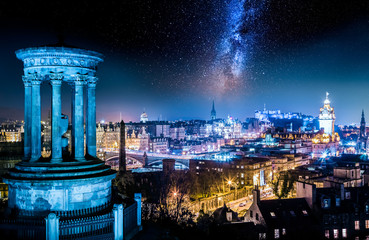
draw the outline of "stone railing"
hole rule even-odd
[[[74,219],[59,221],[59,239],[63,240],[70,239],[87,239],[91,238],[98,239],[114,239],[114,217],[113,212],[111,212],[103,215],[86,217]]]
[[[23,211],[12,214],[13,218],[9,217],[5,218],[0,218],[0,239],[35,239],[40,240],[45,239],[49,240],[70,239],[91,239],[108,240],[112,239],[116,240],[131,239],[141,228],[141,194],[136,192],[134,200],[124,207],[123,204],[105,204],[97,207],[72,211],[56,212],[42,212]],[[47,216],[46,218],[41,216]]]

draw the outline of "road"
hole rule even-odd
[[[231,208],[234,211],[238,213],[240,213],[244,212],[249,209],[253,201],[253,197],[254,196],[250,195],[249,196],[232,201],[228,203],[227,202],[227,206]],[[268,188],[264,190],[261,190],[261,199],[265,200],[267,199],[271,199],[275,196],[272,193],[272,189]],[[241,206],[239,205],[242,203],[243,203]]]

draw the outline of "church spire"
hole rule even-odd
[[[214,101],[213,99],[211,114],[211,120],[215,120],[216,118],[216,113]]]
[[[364,113],[364,110],[362,110],[362,113],[360,125],[360,136],[362,139],[365,138],[366,134],[366,125]]]
[[[365,124],[365,120],[364,111],[362,108],[362,111],[361,122],[364,122]]]

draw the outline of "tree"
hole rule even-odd
[[[118,192],[126,196],[133,196],[134,192],[134,178],[132,173],[130,172],[125,172],[121,174],[120,174],[114,179],[113,184],[115,186],[118,188]]]
[[[276,180],[272,182],[270,184],[274,194],[279,199],[288,197],[289,192],[290,193],[294,186],[295,178],[288,172],[283,172],[285,173],[280,173]]]

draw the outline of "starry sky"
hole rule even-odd
[[[360,121],[361,109],[369,113],[369,2],[362,0],[351,1],[337,0],[216,0],[212,1],[198,0],[173,1],[169,0],[97,1],[34,1],[21,4],[17,1],[0,1],[0,68],[1,72],[0,105],[0,118],[23,119],[23,103],[22,64],[15,56],[14,51],[21,48],[53,44],[63,39],[65,44],[98,51],[105,55],[105,62],[100,65],[98,70],[99,82],[97,88],[97,120],[118,121],[121,115],[125,121],[138,121],[141,113],[146,110],[150,120],[209,119],[212,101],[214,100],[218,118],[230,115],[243,121],[265,105],[267,109],[279,109],[286,112],[300,112],[317,116],[324,100],[326,91],[330,92],[330,101],[335,108],[337,124],[348,124]],[[50,88],[45,83],[42,87],[42,99],[43,119],[47,118],[50,107]],[[71,95],[68,87],[63,86],[63,112],[69,115]]]

